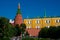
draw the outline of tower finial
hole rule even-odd
[[[18,9],[20,9],[20,3],[18,3]]]
[[[44,8],[44,18],[46,18],[46,10]]]

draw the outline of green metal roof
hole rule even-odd
[[[23,18],[26,19],[34,19],[45,18],[60,18],[60,16],[49,16],[47,17],[40,17],[28,18]]]
[[[19,8],[17,11],[17,14],[21,14],[21,10]]]

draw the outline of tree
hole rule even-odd
[[[60,38],[60,26],[57,26],[56,29],[56,37],[57,39]]]
[[[6,25],[10,22],[9,21],[8,19],[4,17],[0,17],[0,28],[2,28],[2,30],[5,26]]]
[[[13,37],[15,32],[15,31],[12,25],[11,24],[7,24],[6,27],[5,27],[3,32],[5,37]]]
[[[12,29],[14,29],[12,25],[10,24],[8,19],[4,17],[0,17],[0,34],[1,32],[0,38],[1,38],[5,39],[3,38],[8,38],[14,36],[14,30]],[[1,39],[1,40],[2,40],[3,39]]]
[[[15,36],[20,36],[21,34],[21,29],[19,25],[17,24],[15,27]]]
[[[3,38],[5,36],[3,35],[4,29],[8,23],[8,19],[4,17],[0,17],[0,38]]]
[[[48,28],[42,28],[39,33],[38,37],[47,38],[56,39],[60,38],[60,26],[51,26]]]
[[[38,37],[47,38],[48,38],[48,28],[46,27],[44,28],[42,28],[39,33],[38,36]]]
[[[23,22],[20,26],[22,34],[24,34],[26,27],[26,26]]]
[[[15,35],[17,40],[18,36],[21,36],[21,39],[23,35],[21,35],[25,32],[26,26],[25,24],[18,25],[18,23],[15,27]]]
[[[54,39],[55,37],[56,39],[56,33],[57,29],[56,31],[56,26],[50,26],[48,33],[49,37]]]
[[[26,32],[25,36],[29,36],[29,34],[30,33]]]

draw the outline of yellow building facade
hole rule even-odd
[[[24,23],[26,24],[26,28],[41,28],[48,27],[49,28],[51,26],[60,26],[60,17],[51,17],[53,18],[47,17],[49,18],[35,18],[29,19],[31,18],[24,19]]]

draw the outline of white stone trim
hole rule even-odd
[[[9,22],[10,23],[14,23],[14,20],[10,19]]]

